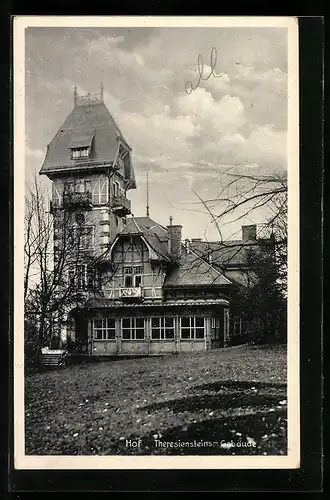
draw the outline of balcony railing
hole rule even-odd
[[[142,287],[122,287],[119,292],[120,298],[125,299],[133,299],[137,298],[139,299],[143,297]]]
[[[50,203],[50,211],[52,212],[57,209],[62,209],[73,210],[79,208],[87,210],[92,207],[92,193],[88,192],[71,192],[69,193],[64,193],[60,200],[52,200]]]
[[[112,198],[111,203],[111,207],[113,211],[123,215],[127,215],[131,213],[131,201],[129,200],[125,197],[121,195],[120,196],[116,196]]]

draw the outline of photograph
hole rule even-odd
[[[15,243],[14,420],[15,469],[115,468],[299,468],[299,174],[298,25],[295,18],[213,17],[76,17],[18,16],[14,21],[14,239]]]

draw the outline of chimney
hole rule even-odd
[[[171,225],[167,226],[169,240],[168,238],[168,246],[169,254],[176,259],[180,258],[181,254],[181,247],[182,229],[182,225],[173,225],[172,223],[173,219],[174,218],[170,217],[170,224]]]
[[[245,225],[247,226],[242,226],[242,239],[243,241],[247,241],[256,240],[257,238],[257,226],[255,225]]]

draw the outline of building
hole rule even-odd
[[[74,91],[74,108],[48,146],[46,156],[40,172],[52,181],[51,210],[54,214],[55,233],[64,212],[72,213],[70,231],[84,230],[84,244],[88,251],[89,260],[85,262],[83,253],[79,261],[79,274],[75,282],[76,291],[80,298],[62,319],[61,344],[69,343],[73,350],[88,355],[151,355],[204,350],[230,345],[231,334],[242,333],[241,318],[231,319],[233,284],[244,282],[247,263],[245,251],[256,243],[256,226],[243,226],[242,240],[224,244],[190,240],[182,241],[182,227],[169,218],[169,224],[165,227],[150,218],[148,212],[146,217],[134,217],[131,212],[131,203],[127,197],[128,190],[137,188],[131,157],[131,149],[103,101],[103,87],[100,93],[80,96]],[[97,280],[90,287],[89,274],[91,266],[97,268]],[[67,270],[67,282],[73,279],[74,270]]]

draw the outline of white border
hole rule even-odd
[[[293,17],[158,17],[141,16],[137,17],[123,16],[106,17],[54,16],[15,16],[14,21],[13,52],[14,58],[14,253],[14,469],[193,469],[289,469],[298,468],[300,463],[299,368],[299,127],[298,82],[298,20]],[[24,166],[25,122],[25,27],[46,27],[205,27],[282,27],[288,29],[288,175],[289,194],[288,201],[288,354],[288,456],[214,456],[210,457],[198,456],[145,456],[141,457],[121,456],[25,456],[24,443],[24,334],[23,300],[24,238],[24,183],[25,171]]]

